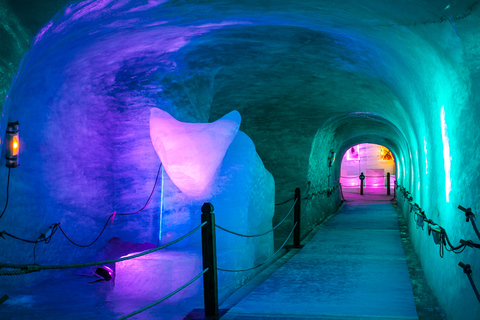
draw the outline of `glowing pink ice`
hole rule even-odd
[[[228,148],[239,130],[241,118],[238,111],[233,111],[213,123],[186,123],[178,121],[166,112],[152,107],[150,119],[150,134],[153,145],[167,173],[175,185],[185,194],[194,198],[208,198],[210,194],[210,187],[216,172],[222,162]]]

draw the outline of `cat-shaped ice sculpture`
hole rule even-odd
[[[221,164],[228,148],[235,137],[240,127],[241,117],[238,111],[234,110],[213,123],[187,123],[178,121],[165,111],[152,107],[150,118],[150,134],[153,145],[162,163],[165,170],[172,181],[183,193],[190,197],[198,199],[206,199],[210,197],[211,185],[217,170]]]

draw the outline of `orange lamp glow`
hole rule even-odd
[[[15,136],[14,138],[13,144],[12,148],[13,146],[13,150],[15,153],[18,149],[19,145],[17,140]]]
[[[6,160],[6,166],[9,168],[14,168],[19,166],[19,133],[18,135],[19,129],[19,122],[17,121],[15,122],[9,122],[7,126],[6,135],[6,152],[5,156]]]

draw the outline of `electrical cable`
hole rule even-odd
[[[5,231],[1,231],[0,236],[1,236],[5,235],[17,240],[28,243],[34,244],[33,253],[33,260],[35,265],[36,257],[36,249],[37,243],[44,242],[45,244],[49,244],[51,240],[51,239],[57,230],[59,226],[60,225],[54,224],[52,228],[52,232],[51,233],[47,238],[41,239],[40,238],[34,241],[18,237],[9,233]]]
[[[69,242],[70,242],[76,246],[81,247],[88,247],[94,244],[102,235],[106,229],[110,220],[112,219],[113,220],[116,215],[131,215],[136,214],[144,210],[150,203],[153,195],[156,189],[158,183],[158,179],[162,168],[162,163],[160,163],[160,164],[155,181],[153,188],[144,206],[139,210],[134,212],[126,213],[119,213],[115,212],[109,216],[102,230],[98,236],[90,243],[86,245],[81,244],[77,243],[70,238],[66,233],[61,226],[59,226],[60,230]]]
[[[59,228],[60,230],[66,238],[69,241],[76,246],[81,247],[88,247],[94,244],[101,236],[104,232],[110,220],[113,216],[113,214],[111,214],[108,219],[99,235],[89,244],[85,245],[79,244],[70,239],[70,237],[66,234],[61,226]]]
[[[2,218],[6,210],[8,205],[9,195],[9,189],[10,173],[11,169],[9,166],[8,171],[7,185],[6,190],[6,203],[4,208],[1,214],[0,215],[0,219]]]
[[[116,259],[101,261],[90,262],[77,264],[55,265],[38,265],[20,264],[8,263],[0,262],[0,268],[7,268],[27,270],[31,271],[50,270],[54,270],[67,269],[88,267],[90,266],[105,265],[123,261],[128,260],[134,259],[160,250],[170,246],[177,243],[191,235],[202,227],[208,223],[204,222],[198,226],[194,229],[188,233],[170,242],[159,247],[155,248],[135,254]]]
[[[135,212],[127,213],[116,213],[116,215],[131,215],[136,214],[144,210],[150,203],[155,190],[156,190],[157,185],[159,176],[162,168],[162,163],[160,163],[160,164],[155,181],[154,186],[150,194],[148,199],[144,206],[139,210]],[[115,216],[115,213],[114,214]]]
[[[4,232],[3,230],[2,235],[6,235],[17,240],[29,243],[36,243],[37,241],[37,240],[35,241],[24,239],[13,235],[5,231]]]
[[[466,246],[465,244],[461,244],[458,246],[454,247],[451,243],[448,237],[448,236],[445,231],[443,231],[445,238],[450,249],[449,250],[446,246],[447,251],[453,252],[457,254],[461,253],[465,250]],[[462,250],[460,251],[456,251],[460,249]]]

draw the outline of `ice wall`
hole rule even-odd
[[[417,2],[373,1],[279,1],[275,3],[258,1],[104,1],[97,0],[72,4],[38,32],[14,80],[2,109],[0,132],[4,132],[7,119],[21,122],[22,166],[12,171],[12,197],[9,210],[0,222],[10,230],[34,237],[45,226],[61,219],[79,241],[88,241],[96,228],[115,210],[133,210],[149,194],[159,163],[153,147],[147,150],[149,107],[158,107],[182,121],[203,122],[217,119],[234,109],[243,114],[242,130],[254,141],[258,153],[275,179],[276,198],[280,201],[291,197],[295,188],[304,186],[309,179],[316,191],[328,187],[340,174],[339,161],[330,168],[325,164],[332,149],[339,157],[351,146],[360,143],[379,143],[393,151],[397,160],[399,182],[412,192],[417,202],[456,239],[475,239],[475,235],[456,208],[459,203],[478,212],[477,162],[474,157],[480,138],[476,127],[479,118],[478,97],[479,80],[478,27],[480,23],[476,1],[465,0],[449,3],[433,0]],[[478,253],[469,249],[457,256],[447,255],[441,260],[430,240],[411,225],[411,235],[429,281],[451,319],[475,318],[479,312],[467,282],[456,263],[478,261]],[[116,234],[153,242],[151,236],[160,232],[158,212],[146,212],[148,219],[116,220],[120,228],[108,228],[108,237]],[[31,259],[31,247],[9,243],[12,261]],[[38,248],[39,259],[52,252],[49,262],[71,247],[62,242],[51,249]],[[8,57],[7,76],[13,73],[17,59]],[[475,280],[480,278],[480,273],[472,262]],[[2,170],[0,183],[6,184],[6,172]],[[0,204],[5,202],[5,194],[0,192]],[[86,253],[73,250],[72,257]],[[10,82],[2,79],[2,90]],[[281,212],[277,212],[274,221],[279,221]]]
[[[163,201],[160,214],[162,215],[160,236],[162,245],[176,239],[197,227],[200,223],[201,207],[205,201],[214,204],[216,224],[235,232],[247,235],[260,234],[272,229],[275,193],[273,177],[265,168],[255,149],[253,142],[247,135],[240,131],[230,145],[223,161],[212,182],[210,194],[201,199],[182,192],[168,175],[164,175],[163,190]],[[152,296],[164,296],[202,271],[201,244],[200,232],[197,233],[166,250],[158,252],[154,255],[117,264],[117,276],[114,293],[119,296],[130,296],[136,299],[148,299]],[[217,266],[224,269],[237,270],[249,269],[264,263],[273,255],[273,232],[257,238],[246,238],[231,234],[216,228],[217,256]],[[219,299],[222,301],[254,276],[260,269],[254,269],[249,271],[233,272],[218,271]],[[171,303],[202,292],[202,281],[197,281],[188,291],[174,298]],[[208,159],[213,151],[205,148],[203,154],[198,156]],[[159,270],[159,273],[149,274],[151,269]]]

